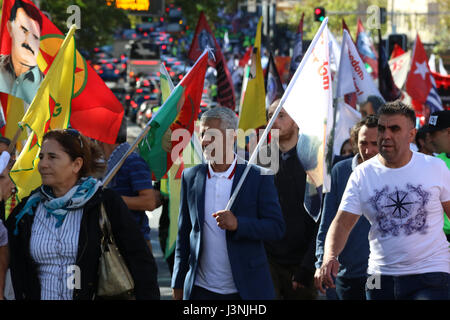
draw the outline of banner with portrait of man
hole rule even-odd
[[[33,100],[41,83],[51,66],[65,38],[64,34],[30,0],[3,0],[2,15],[0,29],[0,100],[6,119],[6,127],[0,129],[1,134],[11,138],[17,129],[17,119],[21,119],[27,107]],[[67,92],[73,92],[70,108],[70,126],[74,128],[91,138],[108,143],[114,143],[121,124],[124,112],[124,108],[112,92],[80,53],[76,50],[75,57],[75,66],[73,88],[67,88]],[[58,108],[59,102],[55,101],[56,107],[54,117],[63,112]]]
[[[43,72],[39,69],[37,61],[39,50],[43,21],[40,11],[33,5],[24,1],[17,0],[13,2],[10,10],[5,6],[9,1],[5,1],[4,10],[2,16],[2,29],[0,49],[0,91],[14,96],[21,99],[30,104],[35,95],[44,76]]]

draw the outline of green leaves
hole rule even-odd
[[[49,13],[52,21],[62,32],[67,33],[67,20],[71,14],[66,12],[69,5],[76,5],[80,7],[81,15],[81,29],[76,32],[77,49],[86,49],[91,52],[95,48],[112,42],[114,33],[118,28],[129,25],[129,20],[125,11],[117,9],[113,6],[108,6],[105,0],[40,0],[40,9]]]

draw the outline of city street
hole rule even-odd
[[[158,234],[159,219],[161,214],[161,207],[155,210],[147,213],[149,219],[149,223],[151,230],[151,241],[153,252],[158,268],[158,280],[160,288],[161,300],[171,300],[171,296],[172,294],[170,286],[171,276],[166,262],[163,256],[159,241]],[[128,120],[127,136],[128,134],[128,141],[131,145],[136,138],[142,130],[142,129],[134,123]]]

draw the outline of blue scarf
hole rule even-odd
[[[92,177],[85,178],[81,178],[76,185],[69,190],[64,196],[57,198],[56,199],[50,187],[42,185],[37,192],[31,194],[23,208],[17,216],[16,219],[16,227],[14,231],[14,235],[18,235],[18,223],[25,214],[32,216],[38,204],[42,202],[47,211],[47,219],[51,215],[58,219],[54,227],[58,228],[61,226],[68,212],[77,210],[83,207],[86,203],[96,192],[102,185],[102,182]]]

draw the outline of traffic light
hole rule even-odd
[[[380,24],[385,24],[387,20],[387,13],[386,8],[380,7]]]
[[[388,57],[390,56],[394,47],[394,44],[396,44],[400,46],[404,51],[407,51],[408,50],[407,45],[407,38],[406,34],[391,34],[388,36],[387,45]]]
[[[325,18],[325,9],[322,7],[316,7],[314,10],[314,20],[317,21],[322,22]]]

